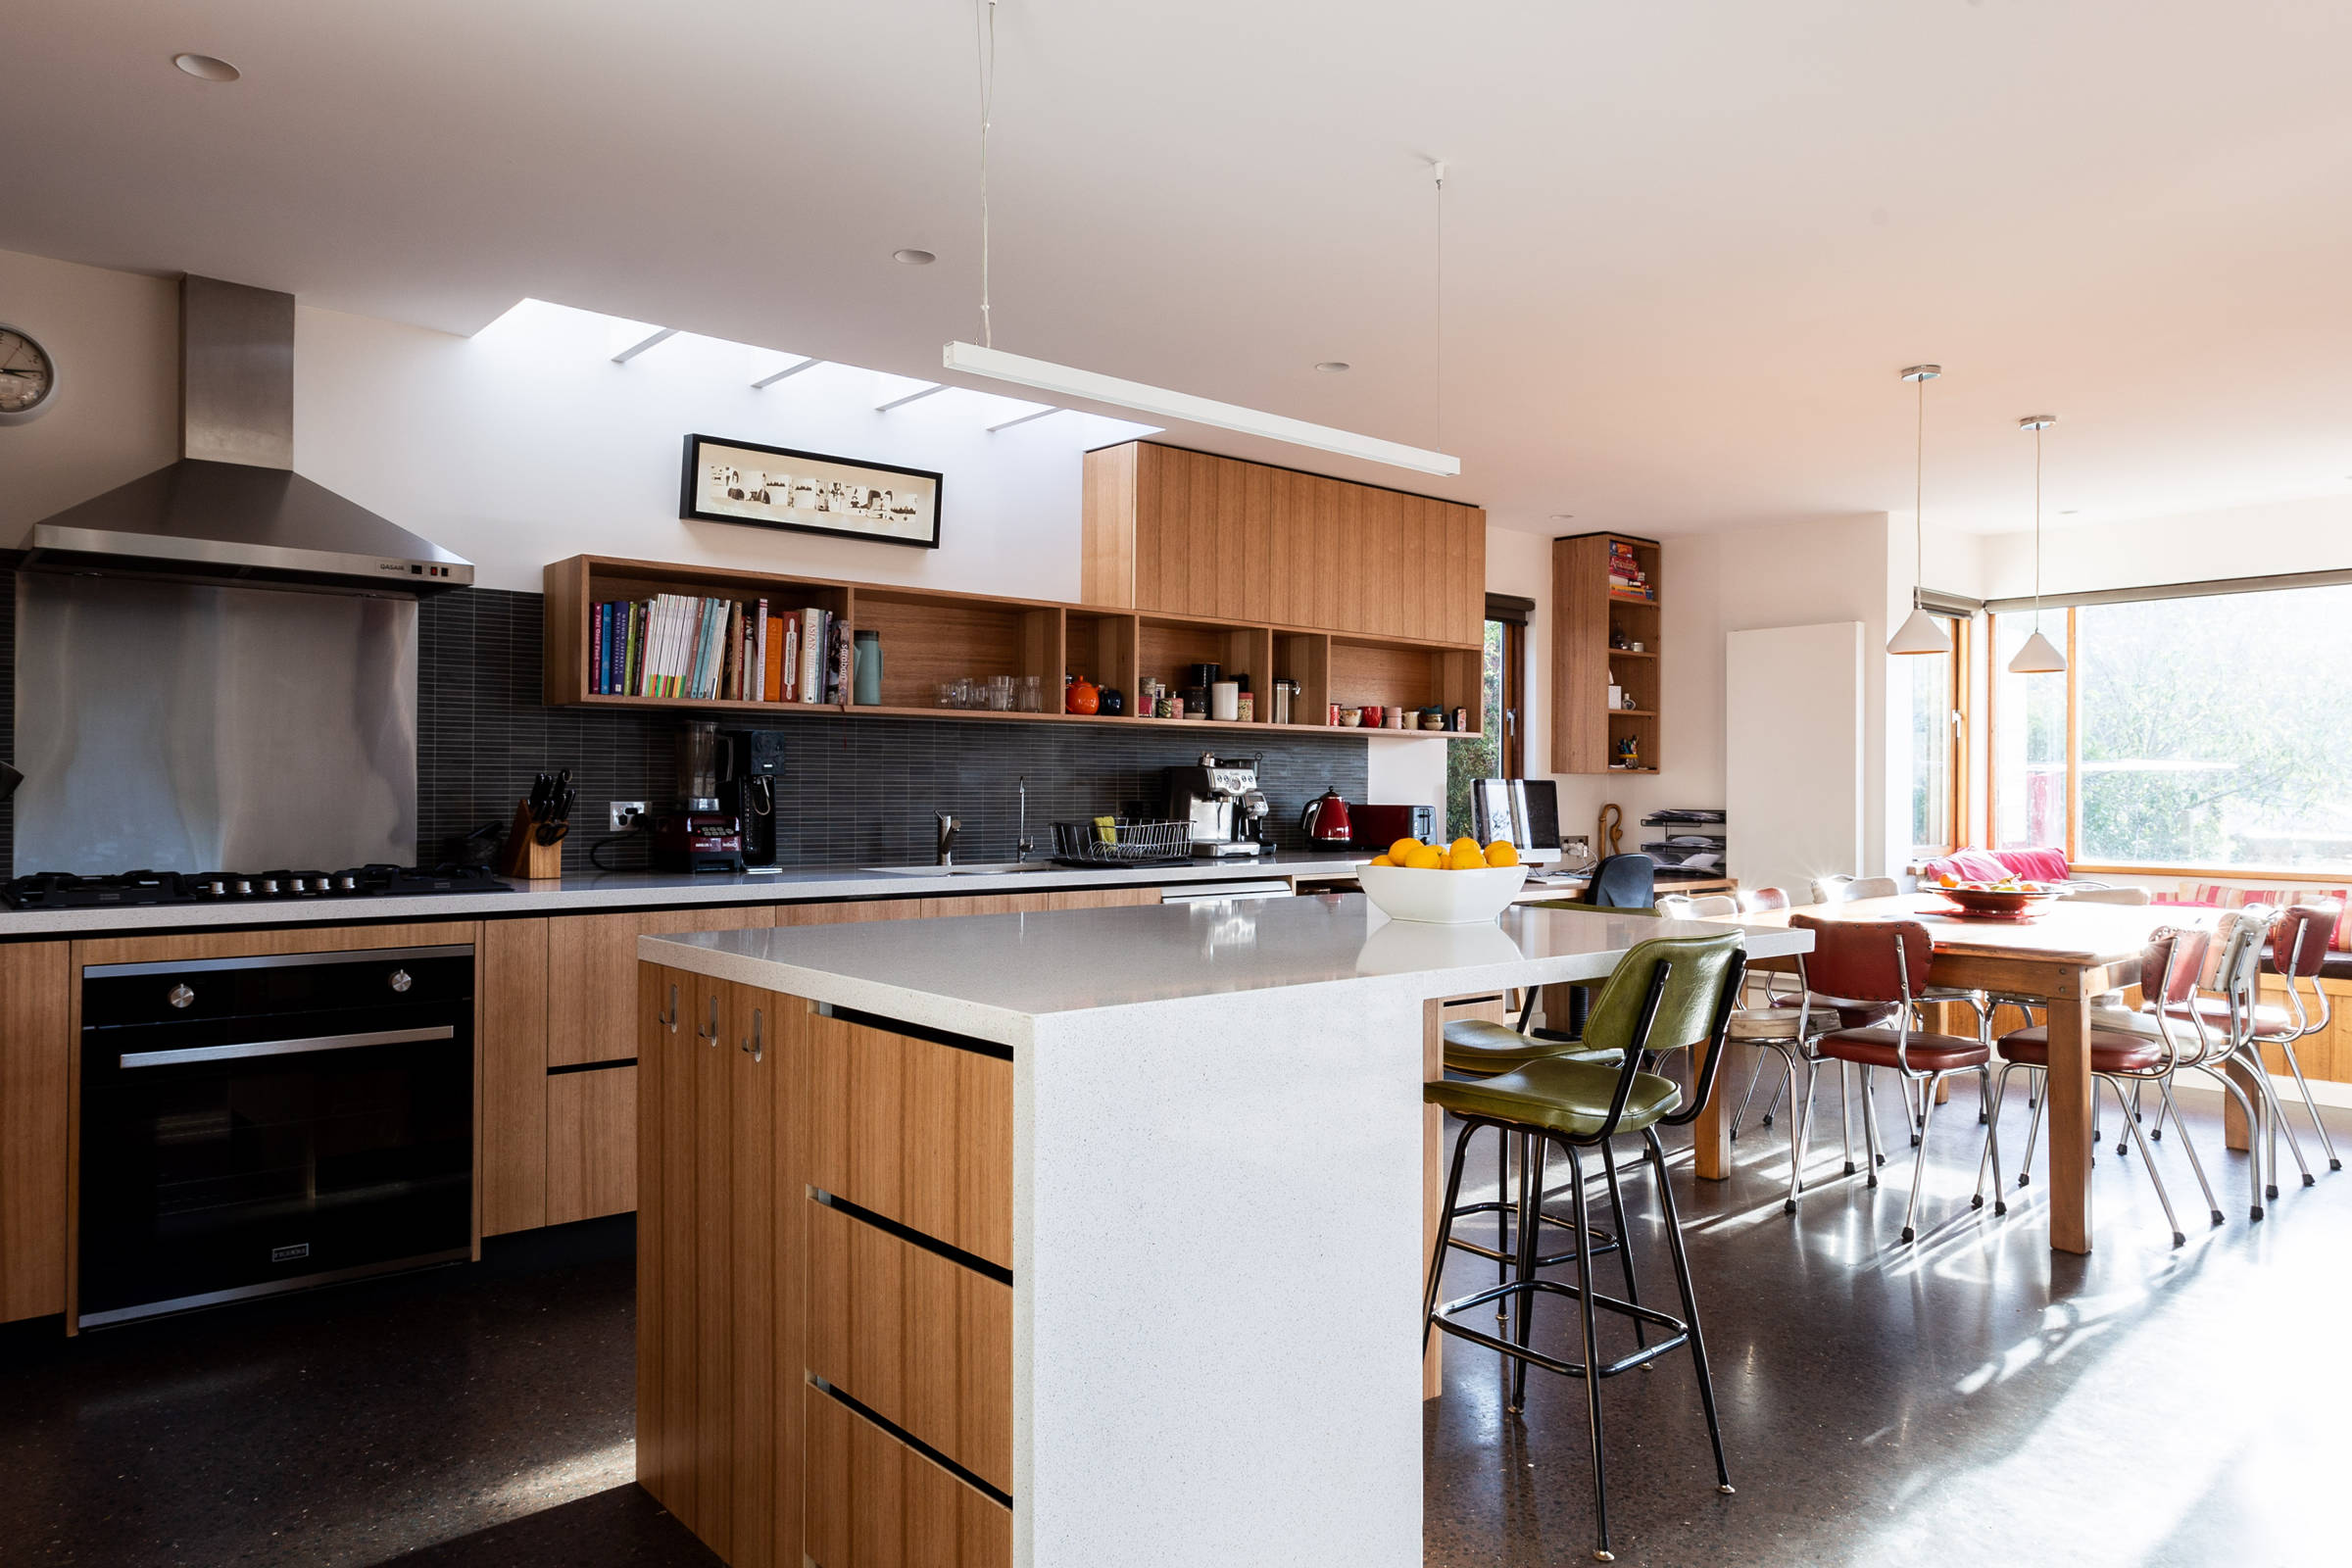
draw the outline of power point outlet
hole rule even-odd
[[[613,801],[609,803],[609,830],[615,833],[629,830],[646,812],[648,803],[641,801]]]

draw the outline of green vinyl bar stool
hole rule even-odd
[[[1460,1119],[1425,1297],[1424,1349],[1434,1329],[1495,1350],[1514,1365],[1508,1411],[1524,1408],[1526,1369],[1531,1365],[1586,1382],[1599,1561],[1610,1561],[1600,1380],[1642,1367],[1686,1345],[1690,1348],[1721,1492],[1732,1492],[1690,1273],[1657,1127],[1694,1122],[1713,1092],[1726,1033],[1745,970],[1741,936],[1728,933],[1710,938],[1655,938],[1633,946],[1600,989],[1585,1021],[1584,1052],[1609,1054],[1613,1060],[1544,1056],[1490,1078],[1427,1083],[1425,1100]],[[1663,1219],[1684,1315],[1679,1318],[1640,1304],[1619,1197],[1610,1182],[1627,1298],[1606,1297],[1595,1287],[1593,1231],[1581,1221],[1585,1190],[1583,1152],[1598,1149],[1613,1175],[1610,1139],[1640,1134]],[[1487,1126],[1533,1144],[1534,1157],[1520,1184],[1515,1278],[1441,1305],[1439,1296],[1469,1143]],[[1544,1160],[1554,1145],[1566,1153],[1580,1213],[1568,1226],[1574,1241],[1575,1285],[1539,1277]],[[1582,1359],[1564,1360],[1531,1347],[1534,1304],[1545,1293],[1577,1302]],[[1596,1312],[1604,1310],[1631,1320],[1637,1344],[1632,1353],[1605,1363],[1599,1357]],[[1676,1082],[1650,1069],[1659,1054],[1688,1047],[1699,1050],[1694,1090],[1687,1105]],[[1512,1307],[1512,1334],[1507,1340],[1455,1320],[1458,1315],[1498,1299]]]

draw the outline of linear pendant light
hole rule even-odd
[[[2056,421],[2056,415],[2027,416],[2018,421],[2020,428],[2034,433],[2035,446],[2034,490],[2034,561],[2035,564],[2034,630],[2007,666],[2011,672],[2020,674],[2062,673],[2068,668],[2066,657],[2040,630],[2041,567],[2041,432]]]
[[[1951,646],[1939,622],[1926,612],[1922,603],[1924,580],[1924,391],[1926,382],[1940,375],[1939,365],[1924,364],[1903,368],[1899,378],[1916,386],[1918,396],[1915,423],[1915,579],[1912,612],[1887,644],[1887,653],[1898,656],[1949,654]]]
[[[981,344],[954,340],[944,345],[942,365],[948,370],[1174,420],[1200,424],[1433,475],[1455,476],[1462,470],[1458,457],[995,349],[991,314],[989,253],[988,146],[993,108],[995,0],[976,0],[980,85],[980,180],[982,246]]]

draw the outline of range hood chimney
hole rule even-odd
[[[472,564],[293,471],[293,295],[190,275],[183,278],[181,309],[181,460],[36,523],[25,543],[27,567],[303,589],[424,595],[471,584]]]

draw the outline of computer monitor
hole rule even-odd
[[[1473,830],[1483,842],[1509,841],[1519,850],[1523,862],[1545,863],[1558,860],[1562,855],[1558,827],[1556,784],[1552,780],[1482,779],[1472,782]]]

